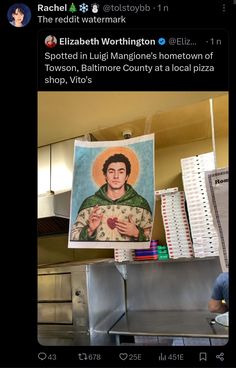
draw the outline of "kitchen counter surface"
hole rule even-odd
[[[225,327],[217,323],[211,324],[211,320],[217,315],[204,310],[205,311],[128,311],[109,331],[110,334],[125,335],[137,335],[160,336],[170,336],[193,337],[224,338],[228,339],[228,327]]]

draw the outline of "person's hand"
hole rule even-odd
[[[88,222],[88,235],[90,236],[94,235],[93,234],[100,224],[102,220],[103,215],[100,210],[98,205],[96,205],[93,209],[89,217]]]
[[[138,228],[136,227],[135,223],[132,218],[132,214],[128,216],[128,221],[117,220],[116,223],[116,227],[120,234],[125,235],[131,237],[138,238],[139,232]]]

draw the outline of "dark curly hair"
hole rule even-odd
[[[131,165],[129,159],[124,155],[120,153],[121,154],[114,154],[114,155],[109,157],[104,163],[103,168],[102,170],[104,175],[106,175],[108,167],[111,163],[117,162],[121,162],[125,163],[126,167],[126,174],[129,175],[131,171]]]

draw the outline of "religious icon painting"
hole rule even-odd
[[[132,249],[149,248],[153,225],[155,205],[154,164],[154,133],[126,140],[116,141],[95,142],[75,141],[74,156],[74,164],[69,235],[69,248],[97,248]]]

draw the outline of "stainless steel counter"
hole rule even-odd
[[[211,319],[217,315],[206,311],[128,311],[109,331],[110,334],[123,335],[169,336],[190,337],[198,337],[219,338],[228,339],[228,328],[220,325],[216,323],[213,325],[210,324]]]
[[[38,268],[38,340],[41,345],[49,346],[60,345],[72,345],[76,346],[95,345],[115,345],[115,336],[107,334],[108,329],[125,313],[124,288],[124,282],[114,263],[108,259],[104,261],[72,262],[50,265]]]

